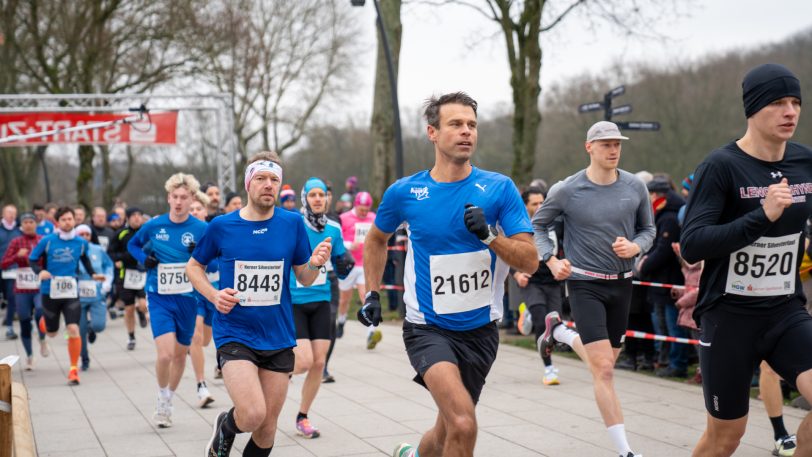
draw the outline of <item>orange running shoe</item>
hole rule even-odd
[[[39,320],[38,324],[39,328],[39,331],[44,334],[47,333],[44,316],[42,316]]]
[[[71,367],[71,368],[68,375],[68,384],[71,385],[79,385],[80,382],[79,377],[78,368],[76,367]]]

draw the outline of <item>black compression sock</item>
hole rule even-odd
[[[130,340],[134,340],[135,338],[135,334],[134,332],[130,332],[128,333],[129,337]]]
[[[243,452],[243,457],[268,457],[271,453],[273,446],[269,448],[260,448],[254,441],[252,437],[246,445]]]
[[[306,413],[299,412],[297,415],[296,422],[300,421],[302,419],[307,419],[308,417]]]
[[[235,435],[243,432],[238,428],[234,416],[234,408],[230,409],[227,416],[224,422],[222,427],[225,432],[230,433]]]
[[[784,437],[788,436],[789,434],[785,428],[783,419],[783,415],[775,417],[771,417],[769,418],[773,428],[774,432],[774,439],[777,440]]]

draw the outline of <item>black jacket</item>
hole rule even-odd
[[[678,222],[678,211],[684,204],[683,198],[671,189],[666,195],[665,206],[660,209],[655,208],[655,218],[656,236],[653,246],[646,254],[646,259],[643,263],[640,272],[640,278],[646,281],[683,285],[684,281],[679,260],[673,250],[671,243],[680,241],[681,229]],[[661,289],[668,294],[668,289]]]

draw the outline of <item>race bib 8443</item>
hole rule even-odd
[[[271,306],[280,304],[284,282],[284,261],[234,261],[234,287],[237,291],[236,297],[240,299],[240,306]]]

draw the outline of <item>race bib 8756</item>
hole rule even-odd
[[[284,261],[234,261],[234,287],[237,291],[236,297],[240,299],[240,306],[267,306],[280,305],[283,287]]]
[[[488,248],[480,251],[465,253],[430,256],[430,269],[433,309],[438,314],[446,314],[464,312],[490,305],[492,294],[491,257]]]
[[[737,295],[757,297],[785,295],[794,293],[795,289],[796,267],[796,261],[801,234],[797,233],[780,237],[761,237],[750,245],[730,254],[728,271],[725,292]]]
[[[163,295],[182,294],[192,292],[193,287],[185,272],[186,263],[162,263],[158,265],[157,274],[158,292]]]

